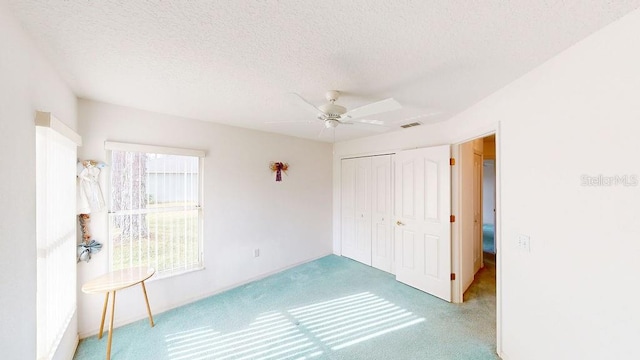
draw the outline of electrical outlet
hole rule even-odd
[[[527,235],[520,234],[517,238],[517,245],[518,249],[519,249],[526,252],[530,252],[530,237]]]
[[[256,248],[258,249],[254,249],[254,257],[256,257],[256,258],[260,256],[260,249]]]

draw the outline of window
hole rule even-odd
[[[37,266],[37,359],[49,359],[54,356],[76,310],[76,248],[76,155],[77,147],[81,142],[81,137],[48,113],[38,112],[36,118],[36,222]]]
[[[153,267],[159,276],[166,276],[202,267],[201,234],[201,200],[202,158],[205,154],[201,151],[107,142],[106,147],[110,152],[110,211],[109,221],[111,270],[140,266]]]

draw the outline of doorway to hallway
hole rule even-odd
[[[490,135],[458,144],[458,153],[459,209],[458,230],[460,245],[460,259],[461,293],[465,292],[473,282],[478,272],[485,267],[485,263],[489,261],[495,264],[497,250],[495,233],[496,211],[495,135]]]

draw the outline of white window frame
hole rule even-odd
[[[203,204],[204,160],[206,154],[205,150],[189,149],[161,146],[119,142],[109,141],[105,141],[105,149],[107,152],[108,163],[112,164],[112,151],[138,152],[158,154],[188,156],[198,157],[198,204],[197,208],[198,212],[198,248],[199,252],[198,265],[187,268],[158,272],[156,268],[156,275],[150,281],[166,278],[190,272],[204,269],[203,226],[204,208]],[[109,173],[108,180],[109,211],[109,215],[112,215],[113,204],[111,184],[111,169],[108,165]],[[111,233],[109,233],[109,270],[113,271],[113,247],[111,243]],[[153,267],[151,263],[149,266]]]

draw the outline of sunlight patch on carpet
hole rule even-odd
[[[317,351],[317,347],[303,334],[297,330],[297,326],[281,313],[269,312],[259,317],[245,329],[233,332],[225,333],[213,329],[213,327],[199,328],[184,332],[167,335],[166,339],[169,359],[176,360],[219,359],[244,359],[269,358],[275,356],[286,357],[287,353],[299,353],[303,348],[305,352]]]
[[[322,355],[327,350],[335,351],[424,322],[424,318],[418,316],[370,292],[364,292],[295,308],[283,312],[273,311],[262,314],[247,327],[237,331],[227,332],[212,326],[199,327],[185,331],[173,333],[165,337],[169,358],[173,360],[224,359],[309,359]]]
[[[337,350],[381,336],[425,321],[426,320],[374,294],[366,292],[353,295],[299,308],[289,310],[290,314],[298,320],[319,342],[333,350]]]

